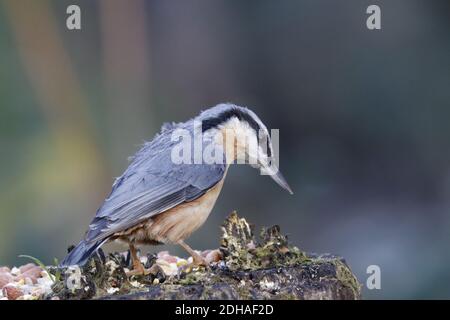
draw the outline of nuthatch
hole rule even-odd
[[[171,243],[179,244],[192,256],[194,265],[205,265],[205,260],[183,241],[204,223],[211,211],[221,190],[229,164],[236,160],[236,154],[243,153],[250,159],[255,160],[255,167],[265,169],[280,186],[292,193],[290,188],[278,169],[273,166],[271,159],[273,148],[271,138],[266,127],[254,112],[246,108],[230,104],[220,104],[202,112],[196,117],[184,123],[173,124],[165,124],[160,132],[152,141],[145,143],[132,159],[131,163],[122,176],[116,179],[109,196],[98,210],[84,237],[62,262],[60,266],[83,265],[96,250],[107,241],[120,240],[129,244],[134,272],[141,273],[146,272],[137,255],[136,245]],[[208,141],[214,144],[215,150],[221,152],[225,159],[222,163],[173,163],[173,148],[178,144],[173,137],[176,130],[184,130],[193,135],[196,130],[202,132],[202,145]],[[253,138],[247,141],[256,141],[257,145],[252,147],[246,142],[248,137]],[[263,148],[257,141],[261,140],[261,134],[266,142]],[[230,132],[234,142],[230,144],[225,139],[229,140]]]

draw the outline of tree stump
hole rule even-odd
[[[252,226],[234,212],[225,221],[222,227],[222,235],[219,258],[211,264],[209,270],[204,268],[189,268],[181,267],[175,274],[167,275],[163,268],[158,272],[144,276],[135,276],[128,280],[125,273],[130,266],[129,254],[115,253],[105,257],[102,251],[81,268],[74,266],[60,271],[63,276],[52,286],[53,293],[47,296],[48,299],[119,299],[123,300],[146,299],[306,299],[361,299],[360,285],[343,258],[327,254],[307,254],[287,242],[287,237],[281,234],[278,226],[262,229],[259,239],[255,238]],[[146,255],[143,260],[147,268],[160,262],[156,255]],[[55,273],[57,268],[52,268],[50,272]]]

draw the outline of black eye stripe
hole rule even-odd
[[[208,119],[202,120],[202,133],[212,128],[215,128],[227,121],[232,117],[236,117],[240,120],[246,121],[258,134],[260,127],[256,120],[246,112],[242,110],[236,109],[231,109],[221,113],[216,117]]]
[[[261,128],[256,120],[249,114],[243,110],[236,109],[232,109],[228,110],[221,113],[217,116],[213,118],[206,119],[202,121],[202,133],[210,129],[215,128],[229,120],[230,118],[235,117],[241,121],[245,121],[249,124],[251,128],[255,130],[256,134],[258,135]],[[267,146],[266,152],[268,157],[272,157],[272,151],[270,147],[269,136],[267,136],[266,141]]]
[[[267,140],[267,149],[266,153],[267,151],[267,156],[270,157],[271,157],[272,153],[270,146],[269,139],[268,137]]]

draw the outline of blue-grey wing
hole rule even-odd
[[[144,147],[137,155],[125,173],[116,180],[110,195],[99,209],[89,228],[85,238],[86,241],[96,241],[105,239],[114,234],[132,227],[153,216],[183,203],[192,201],[201,196],[220,181],[224,176],[226,168],[224,164],[174,164],[170,158],[170,152],[166,150],[162,152],[150,153]]]

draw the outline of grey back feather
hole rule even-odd
[[[179,127],[193,132],[193,118],[185,123],[164,125],[160,134],[142,147],[132,159],[131,163],[123,175],[116,179],[111,192],[109,196],[98,210],[85,237],[85,241],[94,242],[103,240],[118,232],[134,226],[154,215],[161,213],[182,203],[197,199],[214,186],[223,178],[226,168],[225,164],[174,164],[171,160],[172,148],[178,141],[171,141],[172,132]]]

